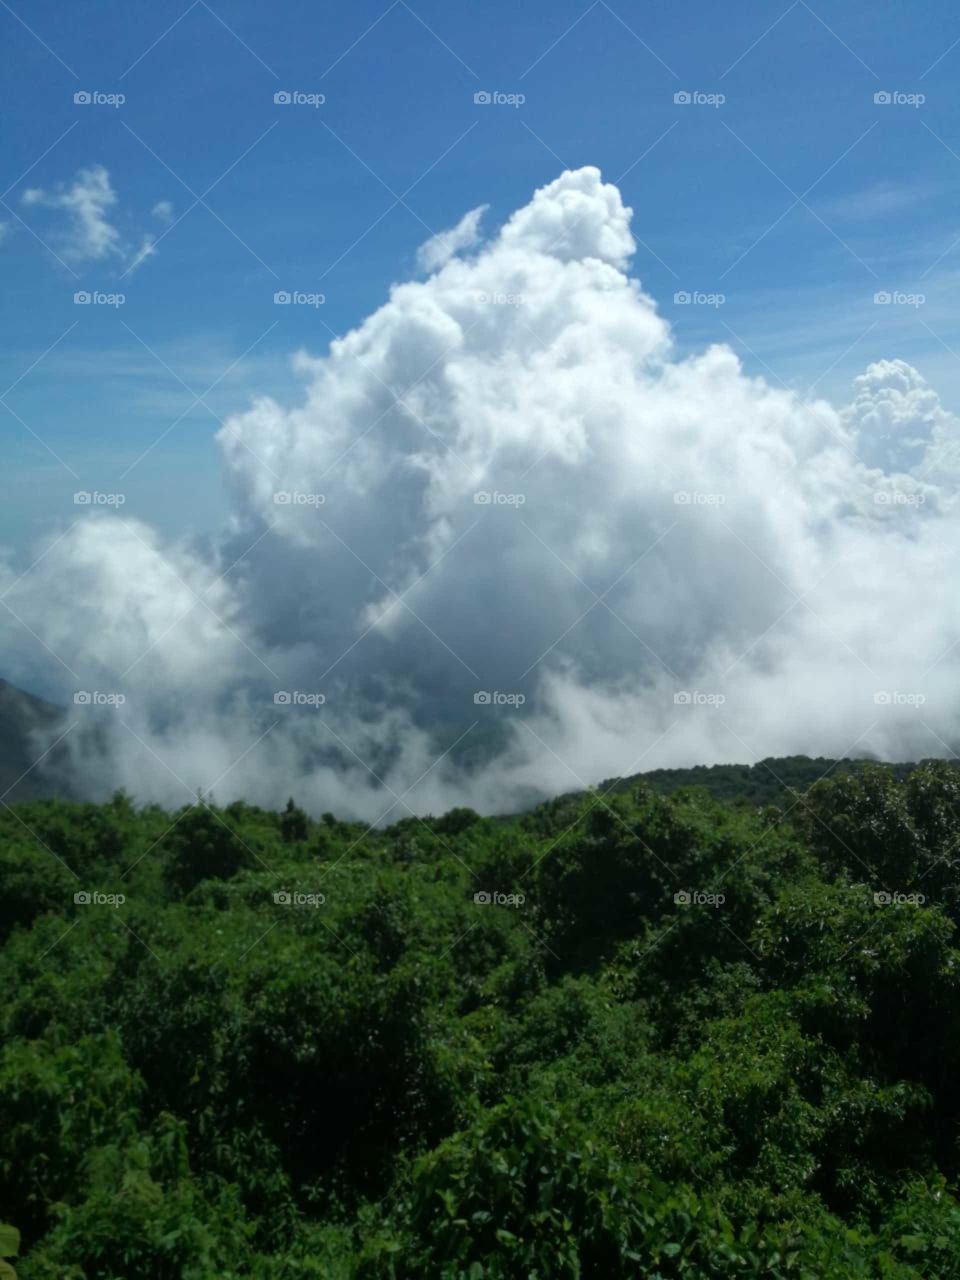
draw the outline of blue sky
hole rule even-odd
[[[266,393],[290,404],[299,396],[288,358],[299,348],[315,354],[382,303],[391,283],[415,275],[417,246],[482,203],[491,229],[564,168],[595,163],[634,209],[635,273],[674,324],[681,351],[729,341],[752,373],[843,402],[851,380],[870,360],[900,356],[918,367],[952,410],[960,407],[960,328],[954,303],[960,263],[960,138],[955,87],[960,54],[960,13],[948,3],[637,4],[472,5],[376,1],[342,5],[171,0],[75,6],[38,1],[0,7],[3,56],[3,291],[0,312],[0,459],[9,487],[0,517],[0,540],[22,558],[39,533],[72,517],[76,489],[123,490],[128,510],[172,533],[214,531],[227,511],[213,436],[221,418]],[[74,210],[101,169],[116,200],[103,210],[110,246],[93,257],[99,222],[78,227]],[[274,305],[278,290],[324,293],[323,307]],[[124,294],[123,306],[74,304],[77,291]],[[923,305],[874,305],[878,290],[925,297]],[[725,297],[722,306],[674,303],[678,291]],[[322,106],[274,103],[282,91],[326,97]],[[482,91],[525,96],[522,105],[473,102]],[[125,96],[122,105],[73,102],[82,92]],[[926,99],[877,104],[877,92]],[[131,270],[139,249],[153,238],[156,250]],[[726,101],[674,102],[683,92]]]

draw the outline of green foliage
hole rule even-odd
[[[280,830],[282,838],[287,844],[294,844],[306,841],[309,835],[309,820],[305,812],[296,806],[292,796],[288,801],[286,808],[280,818]]]
[[[20,1237],[19,1231],[8,1224],[0,1223],[0,1280],[16,1280],[16,1271],[7,1259],[14,1257],[19,1253]]]
[[[202,801],[182,813],[171,830],[162,840],[162,847],[167,856],[165,875],[172,894],[182,897],[202,881],[212,878],[227,879],[242,869],[255,866],[256,855],[221,814],[213,807]]]
[[[0,1205],[21,1234],[0,1225],[0,1274],[28,1280],[420,1280],[567,1280],[647,1276],[657,1280],[960,1280],[960,1096],[960,957],[957,952],[960,773],[937,762],[898,771],[843,762],[796,760],[625,784],[558,800],[517,819],[486,819],[465,808],[375,831],[325,815],[316,823],[291,800],[279,815],[239,802],[222,809],[203,801],[173,815],[118,795],[103,807],[36,800],[0,814]]]

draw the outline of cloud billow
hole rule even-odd
[[[748,377],[725,345],[679,360],[668,324],[629,272],[632,213],[594,168],[562,173],[482,243],[477,210],[420,256],[429,277],[394,286],[387,303],[318,358],[298,356],[304,397],[290,408],[263,396],[217,434],[235,513],[216,551],[169,545],[125,515],[83,519],[10,594],[12,607],[77,672],[125,691],[124,724],[108,721],[106,755],[78,750],[75,765],[100,790],[123,784],[140,796],[177,802],[187,785],[217,780],[216,795],[277,803],[293,790],[306,805],[376,818],[470,803],[488,811],[634,769],[792,753],[935,755],[957,739],[958,608],[941,586],[958,543],[954,420],[917,372],[900,360],[879,360],[858,380],[852,405],[839,409]],[[323,691],[323,707],[273,704],[275,690]]]

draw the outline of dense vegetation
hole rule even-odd
[[[793,791],[805,791],[828,774],[838,775],[861,770],[872,762],[861,759],[832,759],[801,756],[768,758],[754,765],[732,764],[653,770],[625,779],[612,779],[600,785],[600,790],[617,792],[629,789],[641,780],[663,794],[671,794],[678,789],[693,786],[703,787],[716,799],[735,805],[765,805],[791,803]],[[903,780],[921,764],[905,762],[885,766],[895,779]],[[958,761],[949,761],[951,767],[957,767]]]
[[[0,1245],[23,1280],[237,1280],[568,1277],[926,1278],[959,1278],[960,969],[956,945],[960,773],[929,763],[900,780],[878,766],[842,771],[773,807],[724,806],[701,788],[662,795],[646,784],[564,798],[513,821],[482,820],[466,809],[373,831],[325,818],[202,801],[173,815],[119,796],[104,806],[37,800],[0,813],[0,1218],[21,1233],[0,1227]]]

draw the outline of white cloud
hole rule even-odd
[[[479,223],[488,206],[482,205],[466,213],[455,227],[436,234],[420,246],[417,255],[417,262],[420,269],[428,272],[436,270],[443,266],[458,252],[476,247],[480,242]]]
[[[678,360],[668,324],[629,273],[631,212],[595,169],[586,167],[545,186],[469,261],[448,254],[429,279],[395,285],[386,304],[319,358],[299,357],[303,399],[289,408],[262,396],[218,432],[235,515],[217,551],[163,546],[149,529],[122,534],[114,518],[91,516],[54,547],[9,595],[12,609],[88,683],[127,692],[124,714],[140,736],[192,787],[211,784],[277,720],[277,726],[216,786],[217,795],[280,803],[292,789],[308,805],[376,817],[393,803],[356,757],[420,812],[463,802],[498,811],[517,801],[640,768],[792,753],[926,756],[960,741],[960,602],[942,586],[960,548],[954,448],[958,423],[911,365],[892,359],[870,364],[843,410],[748,377],[724,345]],[[106,791],[123,783],[140,796],[173,800],[179,785],[120,728],[104,761],[81,734],[76,765]],[[275,690],[324,692],[322,712],[274,707]],[[523,710],[474,703],[478,690],[525,696]],[[27,632],[18,674],[27,684],[38,647]],[[435,758],[475,721],[462,746],[431,770]],[[209,596],[194,607],[184,584]]]
[[[131,273],[135,270],[146,260],[151,257],[156,255],[155,238],[149,235],[143,237],[140,248],[131,258],[127,269],[127,273]]]
[[[102,259],[111,254],[121,254],[119,231],[109,221],[107,214],[117,204],[117,197],[111,185],[108,170],[98,164],[88,169],[80,169],[71,187],[55,195],[38,188],[27,189],[23,194],[23,203],[64,210],[70,217],[72,225],[65,251],[77,259]]]
[[[169,223],[173,220],[173,203],[168,200],[163,200],[156,203],[151,210],[151,214],[162,222]]]
[[[818,207],[825,217],[860,222],[865,222],[898,214],[940,194],[942,189],[937,186],[915,182],[903,183],[884,180],[862,189],[818,201]]]
[[[78,170],[71,186],[52,193],[40,188],[28,188],[22,195],[23,205],[63,211],[69,219],[69,228],[63,237],[61,246],[64,256],[76,262],[97,261],[115,257],[134,267],[153,254],[152,237],[144,237],[140,249],[133,251],[111,220],[118,201],[108,170],[101,164]]]

